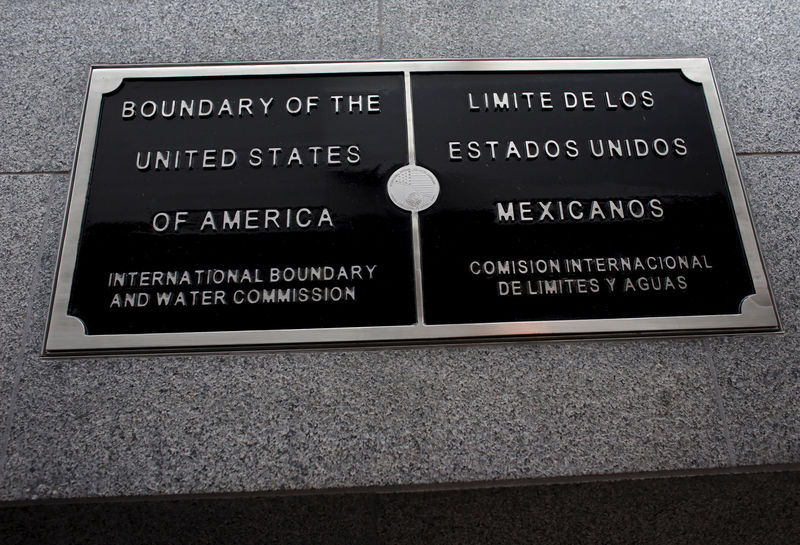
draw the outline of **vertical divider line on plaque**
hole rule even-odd
[[[414,270],[415,288],[416,327],[424,327],[424,308],[422,278],[421,235],[419,212],[428,208],[434,203],[439,193],[439,184],[434,175],[426,169],[417,165],[416,160],[412,96],[410,71],[406,70],[404,76],[406,125],[407,123],[408,164],[398,169],[391,175],[387,184],[387,191],[393,203],[401,209],[411,213],[411,220]]]
[[[419,212],[411,210],[411,235],[413,243],[414,267],[414,298],[416,302],[417,316],[417,326],[425,325],[425,308],[422,299],[422,255],[419,224]],[[407,70],[403,72],[406,98],[406,136],[408,140],[408,165],[414,167],[417,163],[417,156],[414,138],[414,108],[411,95],[411,73]]]
[[[424,325],[424,307],[422,277],[421,248],[421,234],[418,210],[411,210],[414,270],[415,282],[416,317],[416,323],[419,327]],[[416,157],[414,123],[413,114],[413,101],[410,71],[404,71],[404,78],[408,149],[408,162],[409,166],[416,166]]]

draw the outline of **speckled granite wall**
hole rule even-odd
[[[4,2],[0,11],[0,236],[0,500],[338,487],[506,479],[800,463],[800,291],[797,269],[800,264],[800,110],[797,105],[800,77],[800,4],[755,2],[565,2],[560,7],[524,2],[402,2],[378,1],[267,3],[84,2],[75,7],[56,2]],[[780,335],[385,350],[44,361],[39,357],[74,147],[90,63],[214,62],[327,59],[524,57],[546,56],[707,56],[712,59],[784,331]]]

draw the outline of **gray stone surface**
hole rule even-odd
[[[772,288],[785,333],[777,336],[713,338],[707,341],[718,369],[722,397],[729,420],[736,461],[741,465],[800,462],[800,279],[797,274],[800,263],[800,155],[771,157],[748,157],[740,161],[763,254],[770,276]]]
[[[0,331],[0,419],[0,461],[5,448],[7,416],[15,385],[18,361],[23,352],[20,348],[27,332],[31,283],[39,264],[39,246],[53,176],[40,175],[12,176],[0,176],[0,231],[2,238],[0,245]]]
[[[28,309],[30,326],[19,352],[21,358],[37,357],[42,351],[46,326],[49,310],[63,227],[63,223],[66,213],[66,202],[69,191],[70,177],[65,174],[48,175],[48,197],[44,204],[46,209],[40,237],[41,241],[38,247],[38,263],[31,263],[32,267],[27,273],[30,278],[32,292]]]
[[[641,2],[630,0],[615,2],[575,0],[546,4],[518,1],[445,1],[385,0],[383,4],[384,54],[387,58],[454,58],[622,56],[699,56],[711,58],[728,116],[735,148],[741,152],[800,151],[800,114],[795,98],[800,88],[800,64],[797,53],[800,43],[800,5],[796,2],[777,3],[769,0],[717,2]]]
[[[721,466],[729,462],[708,366],[697,358],[701,341],[688,340],[522,345],[344,352],[277,353],[260,355],[87,359],[45,361],[38,358],[57,246],[59,213],[65,199],[65,177],[60,177],[44,237],[43,272],[33,298],[32,336],[21,362],[22,374],[0,499],[16,499],[309,488],[481,480]]]
[[[131,3],[93,0],[88,2],[68,3],[58,1],[2,2],[0,14],[0,92],[5,105],[0,111],[0,172],[67,170],[71,168],[89,69],[91,64],[144,63],[185,63],[364,58],[375,57],[378,52],[378,7],[376,2],[357,0],[337,2],[179,2],[164,0]]]

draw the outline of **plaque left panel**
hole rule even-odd
[[[403,75],[397,73],[127,78],[113,91],[102,96],[97,131],[67,313],[81,320],[87,335],[364,327],[414,324],[415,317],[414,280],[410,221],[388,198],[384,188],[391,173],[407,161]]]

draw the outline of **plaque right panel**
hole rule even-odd
[[[436,204],[420,214],[425,323],[430,324],[482,323],[516,321],[728,314],[738,314],[742,300],[755,291],[742,245],[702,85],[686,79],[680,70],[647,70],[639,71],[411,73],[417,162],[437,175],[442,191]]]

